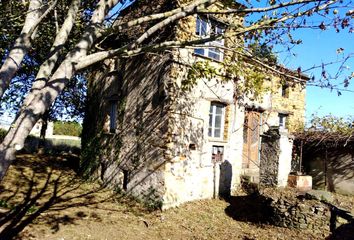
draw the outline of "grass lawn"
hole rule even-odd
[[[292,239],[324,239],[329,236],[329,232],[316,233],[309,230],[299,230],[276,227],[265,224],[237,220],[226,211],[230,204],[222,200],[208,200],[192,202],[170,210],[150,212],[137,202],[106,189],[101,188],[98,184],[81,181],[71,168],[72,157],[59,156],[55,157],[51,156],[20,155],[11,167],[5,179],[0,187],[0,239],[51,239],[55,240],[74,239],[141,239],[145,240],[156,239]]]

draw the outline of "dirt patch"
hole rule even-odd
[[[315,234],[309,230],[299,230],[270,226],[265,222],[250,221],[246,215],[259,210],[254,207],[242,208],[242,203],[250,203],[250,199],[244,198],[234,198],[239,207],[231,209],[231,203],[221,200],[209,200],[192,202],[163,212],[159,211],[149,212],[140,204],[134,200],[106,189],[101,188],[98,184],[81,181],[70,167],[73,160],[65,156],[52,157],[48,156],[21,155],[11,167],[0,189],[0,205],[0,239],[85,239],[143,239],[147,240],[160,239],[323,239],[328,237],[328,233]]]

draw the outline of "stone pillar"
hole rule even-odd
[[[289,138],[287,130],[281,130],[280,132],[278,127],[272,127],[262,135],[261,153],[260,170],[260,184],[266,186],[274,186],[283,187],[287,186],[288,176],[291,170],[291,166],[292,148],[293,142],[292,138]]]
[[[277,186],[278,182],[279,159],[280,151],[280,137],[279,128],[275,127],[271,127],[267,132],[263,133],[262,138],[260,157],[260,185],[265,186]]]
[[[293,144],[293,139],[289,134],[287,130],[282,130],[284,131],[280,131],[280,137],[279,141],[280,149],[279,161],[278,170],[278,181],[277,186],[280,187],[287,187],[288,177],[291,171],[292,152]]]

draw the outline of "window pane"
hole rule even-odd
[[[116,115],[117,105],[117,101],[113,101],[111,102],[110,103],[110,132],[113,133],[115,132],[116,128]]]
[[[199,17],[197,17],[196,22],[196,35],[200,35],[201,33],[201,21]]]
[[[207,25],[208,25],[206,21],[205,20],[201,20],[201,36],[206,36],[207,34]]]
[[[279,126],[282,127],[286,127],[286,119],[287,115],[283,114],[279,114]]]
[[[209,128],[208,131],[208,136],[210,136],[211,138],[212,134],[212,128]]]
[[[223,34],[224,33],[224,29],[218,26],[216,26],[216,33],[219,34]]]
[[[199,17],[197,17],[196,24],[196,35],[197,35],[201,37],[206,36],[207,34],[208,25],[206,21],[203,19]]]
[[[221,130],[219,129],[214,129],[214,137],[216,138],[220,137],[221,133]]]
[[[283,84],[281,89],[281,93],[282,97],[288,98],[289,96],[289,86],[285,84]]]
[[[222,117],[221,115],[217,115],[216,117],[215,115],[215,128],[220,128],[221,127],[221,123]]]
[[[216,28],[215,24],[211,22],[210,25],[210,29],[209,34],[211,35],[215,35],[216,33]]]
[[[223,105],[219,103],[211,103],[209,111],[209,127],[208,132],[209,136],[216,138],[218,138],[222,137],[223,129],[222,129],[224,118],[224,105]]]
[[[213,34],[219,35],[223,35],[224,33],[224,29],[219,26],[215,26],[213,31],[215,32]],[[224,41],[223,39],[220,39],[216,40],[212,43],[217,44],[222,46],[224,45]]]
[[[210,114],[213,114],[213,109],[215,106],[215,104],[211,103],[209,111]]]
[[[208,57],[209,57],[216,60],[220,60],[220,51],[214,48],[210,49],[209,48]]]
[[[202,38],[205,37],[209,37],[213,35],[217,35],[224,34],[225,30],[225,26],[218,22],[211,20],[198,16],[197,15],[196,22],[196,35],[197,35]],[[209,57],[218,61],[221,61],[223,58],[222,50],[221,52],[219,49],[195,49],[194,52],[196,54]],[[219,39],[212,42],[212,44],[216,44],[222,46],[224,45],[224,41],[223,39]],[[205,43],[205,45],[210,45],[210,43]]]
[[[195,54],[204,55],[205,55],[205,53],[204,49],[195,49],[194,52]]]
[[[223,108],[223,106],[216,106],[216,114],[220,114],[218,115],[222,114]]]
[[[209,114],[209,127],[212,127],[212,121],[213,117],[212,114]]]

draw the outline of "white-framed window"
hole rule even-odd
[[[209,121],[208,136],[214,138],[223,138],[224,123],[225,113],[225,106],[224,104],[212,102],[210,106],[209,117]]]
[[[287,128],[286,124],[288,115],[286,114],[279,113],[278,115],[279,119],[279,128],[285,129]]]
[[[111,100],[110,102],[110,106],[109,113],[110,121],[109,132],[111,133],[115,133],[117,125],[117,111],[118,101],[116,100]]]
[[[224,34],[225,30],[225,26],[223,24],[216,22],[218,21],[208,19],[200,16],[197,16],[196,23],[196,35],[200,37],[201,38],[206,38],[210,37],[214,35]],[[204,48],[198,48],[194,50],[195,54],[202,55],[218,61],[222,61],[223,59],[223,53],[222,49],[218,48],[208,47],[211,46],[220,46],[220,47],[224,46],[224,39],[223,39],[212,41],[204,44],[207,46]]]

